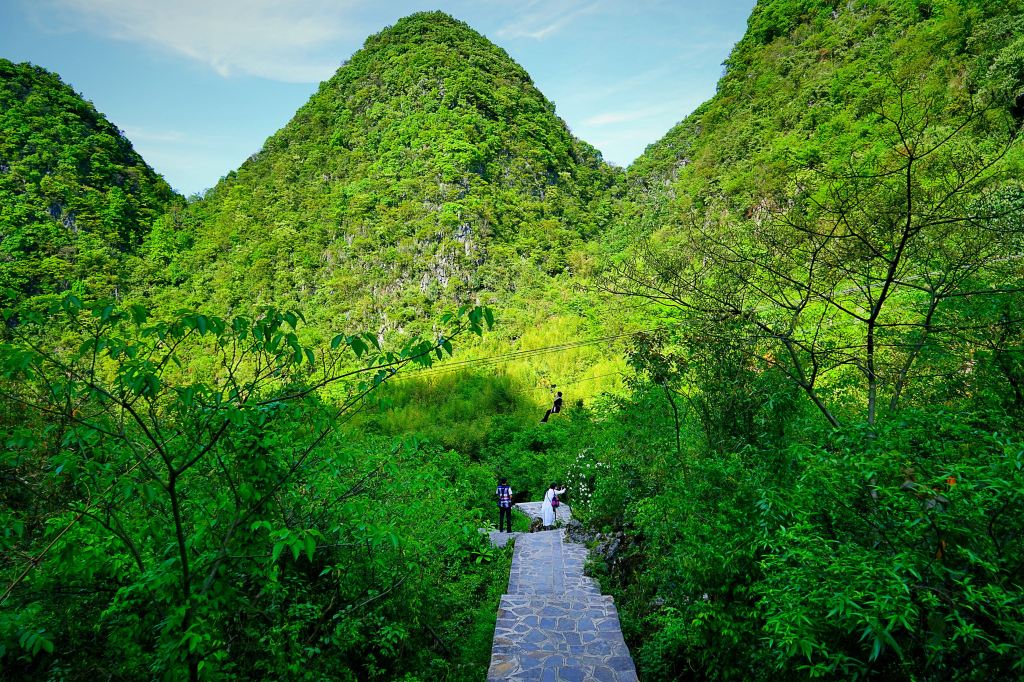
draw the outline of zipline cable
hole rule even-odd
[[[564,382],[557,384],[558,388],[564,387],[611,376],[619,375],[623,375],[623,372],[619,371],[605,373],[570,381]],[[534,392],[550,392],[550,388],[543,387],[533,389]]]
[[[549,346],[460,361],[445,364],[434,368],[411,372],[396,377],[395,381],[415,379],[472,369],[485,368],[519,360],[531,359],[540,355],[567,351],[612,341],[618,339],[661,330],[668,327],[642,330]]]
[[[432,377],[455,373],[465,370],[486,369],[511,362],[531,359],[538,356],[582,348],[623,338],[670,329],[675,325],[659,327],[555,345],[448,363],[427,369],[407,373],[393,377],[392,382],[398,382]],[[832,353],[863,348],[864,344],[828,347],[821,349],[821,353]],[[916,347],[917,343],[896,343],[878,342],[875,347],[900,348],[909,348]],[[698,338],[709,341],[724,338],[738,338],[733,335],[724,333],[714,334],[705,333]],[[767,336],[751,336],[744,339],[751,341],[764,340]],[[1008,352],[1020,350],[1016,348],[1007,348]]]

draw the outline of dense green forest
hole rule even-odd
[[[1017,0],[761,0],[730,57],[716,94],[623,171],[571,133],[519,64],[468,26],[441,13],[414,14],[369,39],[263,148],[201,198],[178,198],[101,114],[48,71],[0,60],[0,239],[4,329],[0,344],[0,429],[0,676],[6,679],[483,679],[511,554],[488,543],[496,476],[508,476],[522,499],[536,499],[551,479],[565,481],[574,515],[596,540],[590,569],[615,600],[640,677],[645,680],[883,679],[887,680],[1014,679],[1024,676],[1024,213],[1024,9]],[[566,410],[547,424],[536,423],[555,385],[566,391]]]

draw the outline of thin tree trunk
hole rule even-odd
[[[191,625],[192,618],[191,583],[190,567],[178,494],[176,489],[177,473],[172,469],[169,475],[168,488],[172,509],[181,566],[182,589],[183,599],[185,603],[185,613],[182,623],[182,632],[186,634]],[[190,645],[187,660],[190,682],[198,682],[199,678],[198,672],[199,656]]]
[[[681,447],[680,422],[678,409],[677,405],[667,384],[663,383],[662,385],[666,395],[667,399],[671,406],[673,411],[675,431],[676,447],[677,455],[681,455]]]
[[[875,422],[877,394],[877,377],[875,371],[875,328],[874,319],[868,321],[867,344],[866,371],[868,383],[868,412],[867,421],[869,426],[873,426]]]
[[[889,410],[895,413],[909,374],[913,365],[924,346],[931,330],[931,324],[940,299],[937,293],[933,292],[921,337],[915,345],[899,373],[889,405]]]

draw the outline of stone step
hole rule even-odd
[[[599,609],[606,609],[614,605],[614,599],[611,595],[596,594],[566,595],[558,595],[505,594],[501,596],[499,608],[503,609],[507,608],[517,610],[524,608],[531,608],[536,605],[547,606],[555,605],[559,608],[580,609],[594,608]]]
[[[583,573],[588,551],[585,546],[566,542],[562,530],[519,535],[516,539],[508,591],[500,600],[488,677],[488,681],[577,682],[632,682],[638,679],[624,639],[612,597],[600,594],[599,584]]]
[[[600,594],[598,583],[583,573],[588,551],[585,546],[566,542],[563,530],[517,534],[507,593],[502,596],[497,617],[488,682],[636,682],[637,674],[623,637],[616,609],[612,597]],[[515,507],[530,516],[540,516],[543,503],[523,503]],[[558,519],[567,521],[571,516],[568,505],[558,508]]]
[[[559,596],[575,596],[600,595],[600,586],[592,579],[585,576],[569,576],[563,575],[560,580],[554,579],[549,583],[537,583],[531,577],[525,580],[512,574],[510,578],[507,595]]]
[[[587,554],[587,547],[563,542],[563,531],[543,531],[517,536],[507,593],[514,594],[559,595],[600,594],[599,585],[591,578],[584,575],[584,565]]]
[[[610,596],[596,595],[555,597],[551,596],[503,595],[499,608],[488,680],[572,681],[629,682],[637,680],[636,672],[623,637],[613,601]]]

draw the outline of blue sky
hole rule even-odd
[[[472,25],[523,65],[575,134],[600,149],[608,161],[625,166],[714,92],[726,56],[742,35],[755,0],[340,0],[0,0],[0,57],[31,62],[56,72],[125,132],[141,155],[177,189],[187,195],[203,191],[255,152],[370,35],[415,11],[440,9]]]

